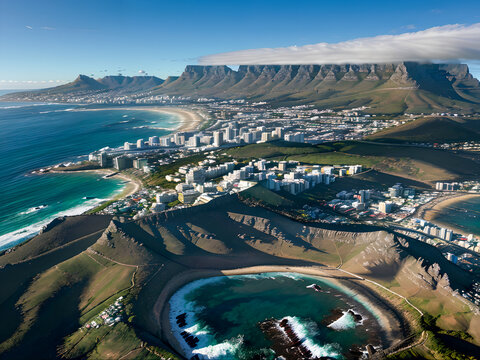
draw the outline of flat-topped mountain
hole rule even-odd
[[[339,108],[365,106],[371,107],[374,112],[401,112],[464,111],[478,111],[480,107],[480,84],[469,72],[468,66],[463,64],[422,64],[411,62],[405,62],[397,64],[291,65],[242,65],[235,71],[226,66],[188,66],[178,79],[155,89],[157,93],[177,95],[205,96],[221,98],[245,98],[253,100],[263,100],[285,104],[312,104],[324,107]]]
[[[7,95],[1,99],[34,100],[57,94],[74,95],[83,92],[96,92],[121,91],[125,93],[148,91],[158,95],[175,95],[190,96],[194,99],[200,97],[209,97],[219,99],[234,99],[242,98],[254,101],[268,101],[274,105],[288,105],[311,104],[324,108],[340,109],[366,106],[371,113],[399,113],[408,112],[417,113],[446,112],[471,113],[480,111],[480,82],[471,75],[466,64],[423,64],[412,62],[402,62],[395,64],[292,65],[243,65],[234,70],[226,66],[211,66],[189,65],[179,77],[168,77],[165,81],[152,76],[129,77],[125,76],[109,76],[96,80],[81,74],[74,82],[53,88]]]

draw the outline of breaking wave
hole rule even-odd
[[[208,326],[203,326],[199,323],[196,314],[203,309],[194,302],[186,300],[186,296],[195,289],[210,283],[221,281],[224,277],[213,277],[194,281],[184,286],[173,295],[169,301],[170,309],[169,319],[174,334],[184,353],[189,358],[197,354],[202,356],[205,359],[232,359],[234,355],[238,350],[243,342],[243,337],[240,336],[218,343]],[[186,343],[180,334],[182,331],[186,331],[199,339],[197,347],[192,349]],[[180,329],[176,323],[176,316],[185,313],[187,314],[186,318],[187,326]]]
[[[352,311],[356,314],[358,314],[351,309],[350,310],[344,311],[342,316],[327,326],[335,330],[346,330],[355,328],[357,325],[357,321],[356,323],[354,316],[348,311]],[[359,323],[360,324],[364,323],[363,322],[363,316],[362,319]]]
[[[28,226],[0,236],[0,251],[16,245],[25,240],[37,235],[43,227],[59,216],[70,216],[79,215],[93,208],[107,199],[91,199],[78,206],[53,214],[43,220]],[[18,215],[28,215],[37,211],[31,208],[22,213]]]
[[[306,348],[311,351],[312,355],[317,358],[323,357],[342,358],[341,351],[338,345],[334,343],[321,345],[316,343],[312,338],[318,333],[318,329],[316,324],[312,322],[305,321],[301,321],[298,317],[292,316],[294,317],[288,316],[282,319],[287,319],[294,332]]]

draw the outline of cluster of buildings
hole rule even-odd
[[[120,296],[115,302],[106,309],[100,313],[97,317],[86,324],[84,327],[88,329],[93,328],[98,328],[103,325],[112,326],[121,321],[122,321],[124,309],[124,305],[122,301],[124,296]]]
[[[447,241],[452,241],[454,234],[452,230],[446,228],[440,227],[425,220],[421,219],[413,218],[411,221],[412,225],[422,232],[428,235]]]
[[[349,190],[343,190],[337,193],[335,198],[327,203],[334,210],[339,213],[347,215],[352,218],[361,219],[370,221],[381,220],[386,220],[399,221],[412,214],[415,210],[415,190],[409,187],[405,187],[400,184],[396,184],[385,191],[381,191],[373,189]]]
[[[375,115],[361,115],[361,109],[352,109],[338,112],[328,109],[320,110],[310,106],[298,106],[277,108],[273,111],[268,103],[249,103],[243,100],[216,101],[209,99],[204,99],[200,105],[195,105],[199,114],[209,120],[206,129],[186,132],[180,132],[163,137],[152,136],[147,139],[139,139],[134,142],[125,142],[123,146],[116,148],[107,148],[90,154],[90,160],[101,162],[104,167],[115,167],[120,170],[134,166],[133,161],[135,157],[141,157],[152,152],[165,152],[186,149],[198,152],[216,148],[236,146],[247,144],[267,142],[276,139],[291,142],[316,144],[329,141],[360,139],[369,134],[399,123],[399,120],[377,119]],[[144,100],[149,98],[145,95],[130,100],[135,103],[142,101],[156,101],[170,103],[192,102],[183,98],[163,96],[158,99]],[[112,102],[121,100],[113,98]]]
[[[436,184],[435,186],[437,191],[454,191],[459,190],[462,188],[462,184],[457,182],[436,182]]]
[[[269,171],[263,173],[266,181],[264,186],[271,190],[276,191],[283,190],[295,195],[314,187],[319,184],[329,185],[334,182],[336,176],[346,176],[347,173],[352,175],[362,171],[362,167],[358,165],[350,167],[350,172],[343,167],[312,165],[308,166],[302,165],[295,161],[279,161],[276,166]],[[263,168],[265,160],[257,162],[259,169]]]

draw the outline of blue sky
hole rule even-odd
[[[44,87],[57,84],[57,80],[64,81],[73,79],[80,73],[99,77],[109,74],[137,75],[140,70],[163,78],[169,75],[179,75],[187,64],[195,64],[201,56],[246,49],[298,46],[323,42],[335,43],[362,37],[399,34],[450,24],[470,24],[480,23],[480,1],[408,1],[257,1],[165,1],[89,0],[0,0],[0,89]],[[475,76],[480,77],[480,68],[474,60],[469,62]]]

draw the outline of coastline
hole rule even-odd
[[[111,169],[91,169],[89,170],[83,170],[61,171],[51,170],[47,173],[64,174],[87,173],[91,173],[107,175],[115,174],[108,178],[115,179],[119,179],[123,180],[127,182],[125,186],[121,192],[116,194],[106,201],[118,200],[124,198],[133,194],[139,191],[144,185],[136,178],[123,173],[119,173]],[[86,213],[92,209],[89,209],[84,213]],[[96,205],[93,209],[100,205]]]
[[[194,131],[198,129],[205,120],[198,112],[190,108],[172,107],[150,106],[145,106],[145,107],[136,105],[138,106],[113,107],[97,108],[78,108],[72,111],[98,111],[109,110],[140,111],[145,111],[156,112],[175,116],[180,119],[180,123],[177,127],[169,129],[175,132],[183,132]]]
[[[93,109],[84,108],[76,109],[71,111],[90,111],[113,110],[136,110],[151,111],[173,115],[179,119],[179,124],[174,128],[169,129],[172,133],[180,131],[192,131],[198,128],[205,119],[197,112],[190,109],[171,107],[158,107],[160,106],[146,107],[135,106],[133,107],[124,107],[92,108]],[[111,177],[119,179],[127,182],[121,192],[115,193],[106,200],[95,204],[84,204],[83,208],[80,213],[75,212],[73,215],[82,214],[86,214],[109,201],[113,201],[122,199],[135,193],[141,189],[144,185],[139,180],[126,174],[118,173]],[[60,171],[52,168],[44,174],[53,173],[52,174],[93,173],[109,175],[115,172],[110,169],[90,169],[66,171]],[[19,240],[14,242],[14,246],[29,239],[38,233],[38,229],[27,234]],[[68,217],[72,214],[69,208],[65,213]],[[23,228],[15,231],[23,233]],[[38,226],[44,226],[40,222]],[[4,235],[10,235],[10,233]],[[35,171],[30,172],[35,173]]]
[[[169,301],[172,295],[179,289],[190,282],[200,279],[219,276],[243,275],[274,272],[285,272],[296,273],[309,276],[321,277],[334,286],[343,289],[347,296],[351,297],[356,301],[360,303],[376,317],[385,335],[388,347],[402,340],[399,336],[399,329],[403,326],[399,322],[393,315],[391,309],[386,307],[384,299],[379,295],[368,292],[357,284],[358,279],[353,276],[346,278],[344,273],[335,268],[327,268],[319,266],[304,267],[290,266],[264,265],[226,270],[204,269],[191,269],[178,274],[170,279],[165,285],[158,297],[154,307],[154,316],[161,338],[165,341],[177,352],[182,354],[182,347],[172,332],[169,315],[170,311],[170,306]]]
[[[455,204],[460,202],[465,201],[476,198],[480,198],[480,194],[465,193],[449,196],[443,199],[438,199],[441,201],[434,201],[427,207],[423,209],[422,218],[428,221],[430,221],[451,229],[455,232],[465,235],[466,230],[459,227],[452,223],[449,223],[438,221],[436,219],[440,213],[444,211],[449,207]]]

